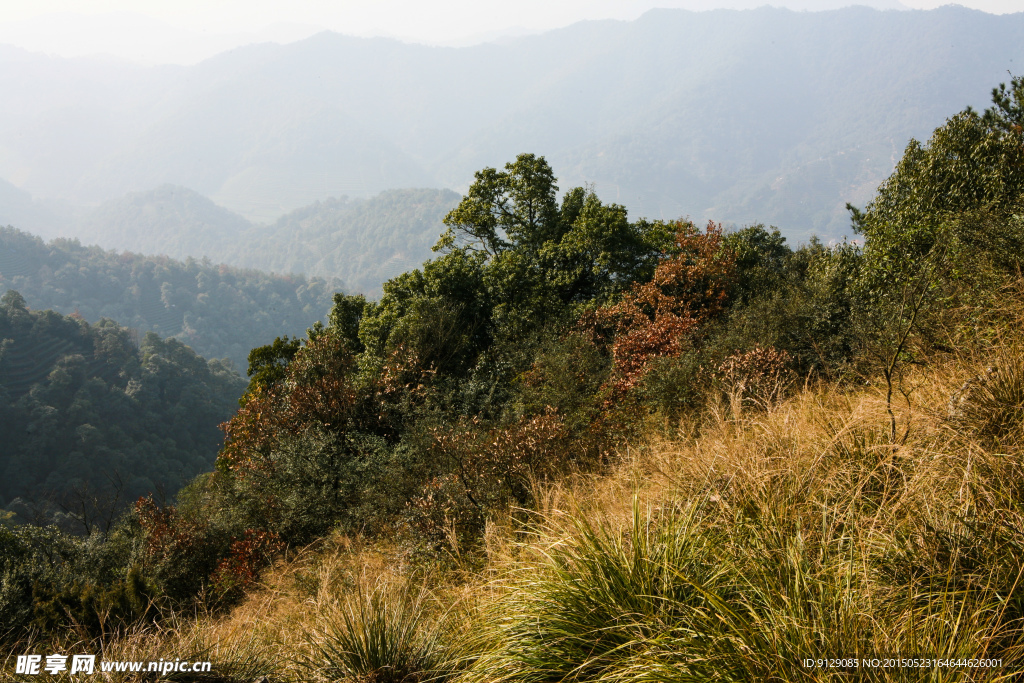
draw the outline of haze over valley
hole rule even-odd
[[[141,67],[97,59],[49,57],[10,47],[0,49],[0,85],[9,103],[0,112],[0,222],[49,238],[63,235],[110,248],[210,259],[240,266],[341,278],[352,291],[376,292],[381,282],[397,272],[382,264],[415,264],[430,256],[429,246],[456,194],[423,194],[425,188],[463,192],[483,166],[499,167],[525,150],[546,156],[563,188],[591,185],[603,200],[626,205],[631,217],[711,219],[738,227],[757,222],[776,225],[792,241],[850,235],[846,202],[864,205],[893,167],[911,137],[924,138],[954,110],[986,104],[990,87],[1024,60],[1024,14],[995,15],[953,6],[927,11],[882,11],[860,7],[812,13],[765,7],[746,11],[651,10],[634,21],[589,21],[534,35],[455,49],[324,33],[287,45],[261,44],[235,49],[192,66]],[[347,247],[342,258],[285,246],[269,236],[296,218],[292,212],[332,212],[333,229],[320,236],[404,229],[372,225],[374,210],[354,208],[370,198],[392,204],[390,217],[412,215],[409,239],[388,253],[375,251],[376,275],[348,259],[366,258]],[[419,188],[410,208],[377,196],[383,191]],[[241,234],[263,241],[258,250],[238,239]],[[303,241],[309,245],[311,225],[326,223],[307,218]]]

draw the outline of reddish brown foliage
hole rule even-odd
[[[138,498],[133,509],[146,536],[146,552],[149,558],[159,563],[179,556],[193,549],[200,540],[204,531],[200,526],[177,515],[177,509],[173,506],[158,507],[151,496]]]
[[[523,503],[522,498],[528,493],[530,477],[549,475],[567,464],[569,451],[566,427],[552,410],[542,415],[522,419],[506,427],[486,429],[481,427],[476,419],[465,422],[456,427],[432,429],[434,440],[432,450],[439,459],[447,461],[450,472],[433,478],[422,487],[420,495],[409,503],[417,536],[434,544],[453,540],[452,535],[462,540],[480,533],[485,509],[511,503]]]
[[[386,419],[385,412],[404,402],[408,404],[420,404],[427,395],[427,386],[437,371],[432,365],[425,365],[416,349],[400,342],[389,354],[381,369],[381,373],[376,385],[375,397],[377,401],[381,419]]]
[[[258,388],[247,395],[243,404],[235,415],[228,421],[219,425],[225,433],[225,442],[219,457],[221,462],[231,470],[243,475],[248,471],[267,468],[268,464],[265,458],[276,443],[278,430],[281,426],[280,409],[277,397],[272,391]]]
[[[268,564],[273,555],[282,549],[284,545],[276,533],[262,530],[247,529],[244,534],[244,538],[240,540],[236,539],[232,542],[229,556],[221,560],[211,579],[218,593],[223,594],[245,590],[254,584],[258,578],[259,569]]]
[[[347,345],[339,338],[330,334],[323,334],[306,344],[296,355],[288,369],[288,378],[285,384],[288,390],[283,418],[284,425],[293,432],[310,423],[328,428],[340,426],[348,416],[356,400],[356,394],[351,382],[354,358]]]
[[[650,282],[634,285],[616,305],[606,307],[598,312],[598,320],[612,326],[616,334],[612,349],[617,377],[615,389],[621,392],[634,388],[648,370],[652,359],[677,356],[683,350],[686,340],[694,335],[706,321],[721,311],[734,269],[734,255],[723,246],[721,225],[709,222],[703,233],[690,222],[679,222],[677,231],[675,253],[661,262]]]
[[[335,430],[344,425],[356,401],[356,393],[351,381],[354,359],[346,345],[333,335],[323,334],[300,349],[289,365],[285,381],[280,385],[266,389],[257,388],[245,396],[244,403],[235,416],[220,426],[225,433],[225,443],[220,454],[221,462],[241,476],[254,471],[267,472],[273,468],[269,457],[281,430],[297,432],[312,424]]]
[[[496,481],[510,482],[514,481],[525,482],[531,474],[543,475],[553,470],[564,457],[563,442],[566,436],[566,430],[559,417],[551,410],[542,415],[522,419],[507,427],[484,430],[479,428],[477,419],[456,429],[433,429],[434,449],[448,457],[455,459],[464,483],[472,496],[472,490]]]

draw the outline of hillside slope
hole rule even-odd
[[[38,238],[11,228],[0,228],[0,289],[19,290],[32,310],[51,309],[66,314],[76,313],[93,324],[106,317],[144,333],[151,331],[181,340],[205,358],[229,358],[237,370],[245,372],[249,350],[284,334],[300,334],[327,313],[338,284],[324,279],[274,275],[216,265],[207,260],[177,261],[163,256],[153,257],[83,246],[76,241],[54,240],[47,244]]]
[[[442,218],[458,203],[459,195],[448,190],[422,189],[389,190],[369,198],[330,198],[296,209],[269,224],[257,225],[188,188],[166,185],[149,191],[132,193],[108,202],[85,214],[84,218],[66,223],[63,232],[86,243],[138,253],[165,255],[179,260],[204,258],[237,267],[339,281],[350,291],[379,295],[381,283],[431,258],[433,246],[444,229]],[[37,214],[19,213],[35,225],[41,221],[32,219],[46,207],[38,207]]]
[[[0,507],[22,497],[31,503],[21,508],[24,521],[49,521],[62,503],[72,520],[79,515],[78,532],[89,531],[89,514],[117,513],[140,496],[158,494],[172,495],[193,477],[212,468],[222,437],[217,425],[232,414],[246,382],[221,361],[206,361],[183,344],[148,332],[143,338],[107,319],[93,326],[76,317],[48,311],[29,311],[21,295],[9,290],[0,303]],[[33,520],[32,510],[41,516]]]

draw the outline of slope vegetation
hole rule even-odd
[[[0,289],[17,289],[32,309],[52,309],[68,315],[75,313],[94,323],[105,317],[144,333],[152,331],[166,337],[176,337],[206,358],[229,358],[237,369],[246,369],[249,350],[283,333],[299,334],[327,312],[336,283],[322,279],[274,275],[216,265],[207,260],[178,261],[162,256],[152,257],[85,247],[76,241],[59,239],[46,244],[40,239],[11,228],[0,228]]]
[[[221,361],[206,361],[180,342],[149,333],[142,338],[106,318],[93,327],[78,317],[61,316],[53,311],[29,311],[22,296],[11,289],[0,302],[0,460],[0,505],[24,498],[18,509],[24,521],[53,520],[63,504],[65,521],[79,532],[88,532],[98,516],[107,515],[106,524],[133,499],[160,491],[171,495],[198,474],[210,469],[221,438],[217,424],[231,415],[245,382]]]
[[[1024,78],[1014,78],[982,113],[966,108],[909,149],[869,205],[850,209],[864,245],[810,243],[792,250],[779,232],[757,225],[728,233],[712,223],[629,221],[623,208],[580,186],[560,195],[546,159],[525,153],[500,169],[485,168],[446,220],[434,260],[387,282],[378,302],[338,294],[325,324],[254,350],[250,384],[229,422],[214,472],[196,478],[171,506],[144,498],[117,524],[84,540],[17,526],[2,533],[4,571],[35,591],[0,594],[14,641],[37,632],[101,644],[104,652],[215,652],[221,680],[428,681],[550,681],[835,680],[837,674],[856,679],[1008,680],[1024,652],[1024,517],[1020,481],[1024,419],[1021,255],[1024,251]],[[917,660],[885,667],[883,658],[900,652]],[[200,608],[208,615],[175,621]]]

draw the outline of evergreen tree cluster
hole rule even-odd
[[[299,334],[328,311],[337,282],[318,278],[274,275],[189,259],[183,262],[160,256],[154,257],[82,246],[77,240],[56,239],[49,243],[9,227],[0,229],[0,289],[18,290],[32,309],[51,309],[69,315],[74,313],[93,323],[107,317],[125,327],[179,339],[205,358],[229,358],[237,368],[244,368],[248,351],[284,333]]]
[[[78,317],[62,315],[53,311],[30,311],[20,293],[10,289],[0,300],[0,505],[18,512],[19,520],[32,522],[60,520],[65,529],[87,534],[103,515],[108,519],[141,496],[163,491],[170,496],[198,474],[210,470],[222,436],[217,424],[231,416],[245,382],[224,361],[206,361],[181,342],[149,332],[143,338],[105,318],[93,326]]]

